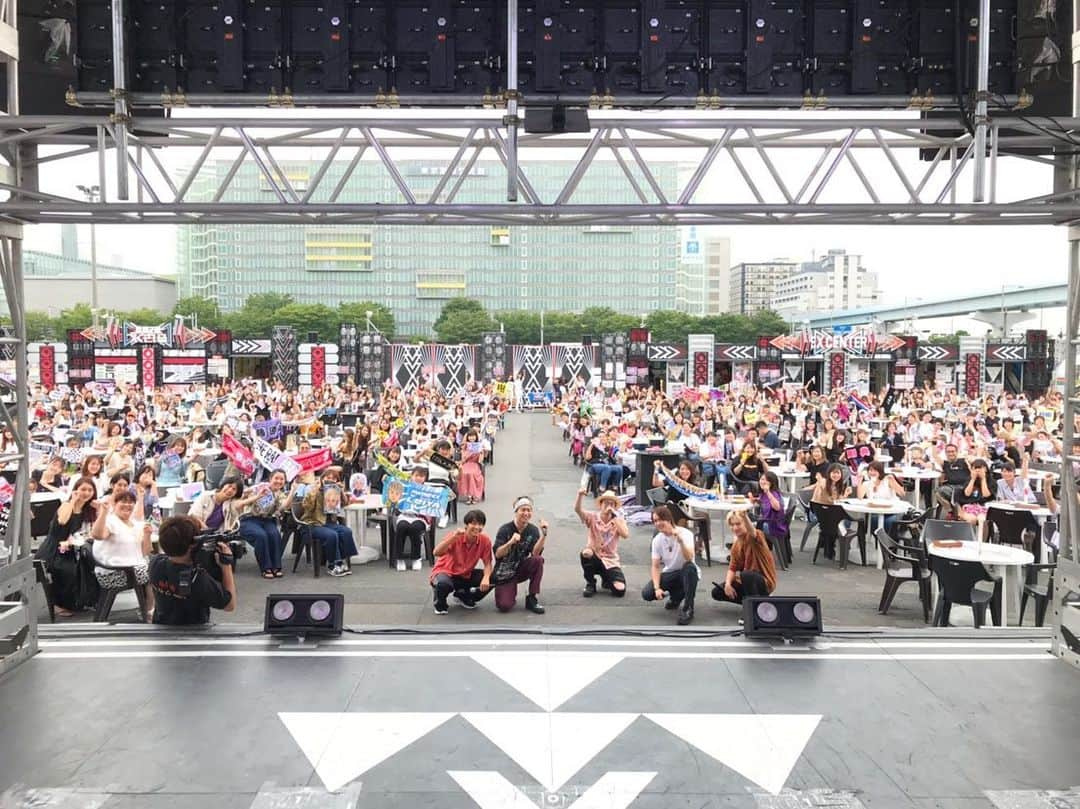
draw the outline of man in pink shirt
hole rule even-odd
[[[621,598],[625,595],[626,583],[618,555],[618,543],[629,536],[628,525],[619,511],[619,499],[611,489],[604,492],[596,500],[599,509],[596,513],[582,509],[582,499],[586,493],[586,489],[579,489],[573,508],[586,527],[588,536],[587,545],[581,552],[580,559],[586,584],[582,594],[586,599],[596,594],[596,576],[600,577],[602,586],[610,591],[613,596]]]

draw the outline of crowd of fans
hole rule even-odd
[[[136,588],[157,623],[205,622],[210,608],[235,609],[235,538],[251,546],[262,578],[285,576],[282,556],[302,525],[331,576],[349,576],[357,546],[344,511],[404,475],[417,485],[448,487],[453,505],[440,515],[389,508],[388,545],[398,571],[422,569],[426,547],[434,560],[429,577],[434,612],[446,615],[451,602],[471,610],[492,590],[498,611],[514,609],[520,585],[527,585],[524,609],[539,615],[548,522],[534,519],[534,501],[528,494],[513,499],[511,519],[489,537],[481,504],[497,435],[515,401],[497,397],[494,386],[471,385],[451,398],[424,386],[410,391],[329,385],[302,393],[257,380],[145,392],[139,386],[85,386],[62,391],[32,390],[30,420],[33,443],[32,501],[59,503],[35,558],[51,573],[51,594],[62,616],[97,604],[102,589]],[[886,390],[879,395],[799,390],[681,391],[677,396],[637,386],[609,393],[574,383],[558,386],[551,418],[584,476],[572,509],[583,525],[580,559],[586,599],[602,590],[623,599],[633,576],[624,571],[618,549],[636,523],[654,527],[649,569],[640,571],[644,601],[664,601],[681,625],[691,623],[700,576],[699,555],[708,554],[713,531],[702,497],[745,498],[749,507],[726,514],[728,571],[710,590],[714,600],[732,602],[773,592],[778,584],[776,560],[790,551],[791,524],[797,503],[813,523],[815,504],[828,507],[853,496],[876,502],[912,498],[917,506],[986,531],[989,501],[1041,502],[1054,511],[1062,455],[1060,394],[1032,398],[1007,393],[970,402],[953,390]],[[227,441],[249,449],[261,439],[284,459],[302,459],[323,450],[317,469],[262,462],[247,467],[225,450]],[[643,469],[638,456],[656,452],[677,462],[647,464],[649,502],[635,503],[625,487]],[[217,549],[213,574],[199,571],[197,547]],[[457,526],[436,541],[460,503],[468,508]],[[831,559],[840,532],[823,533],[824,554]],[[893,532],[913,521],[890,514],[884,525]],[[190,500],[179,514],[180,491],[194,485]],[[802,483],[785,492],[781,477]]]

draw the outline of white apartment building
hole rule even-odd
[[[861,256],[847,254],[843,249],[829,250],[827,255],[818,260],[803,263],[787,277],[775,281],[771,307],[780,315],[790,317],[797,314],[857,309],[872,306],[880,301],[877,273],[868,271],[861,263]]]
[[[699,239],[695,228],[690,228],[690,238],[684,237],[682,254],[676,271],[675,300],[675,310],[699,317],[721,314],[728,311],[728,279],[731,251],[730,238],[709,236]]]
[[[786,279],[798,269],[798,264],[788,261],[775,260],[770,262],[744,262],[730,267],[728,287],[729,307],[728,311],[734,314],[750,314],[763,310],[775,309],[774,294],[776,284]]]

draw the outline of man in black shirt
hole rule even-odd
[[[937,490],[937,498],[944,504],[947,509],[951,509],[954,493],[961,491],[965,488],[971,476],[971,471],[967,461],[958,457],[958,447],[952,443],[946,445],[944,459],[939,459],[942,469],[941,484]]]
[[[153,556],[148,565],[150,582],[155,593],[155,607],[153,623],[171,625],[205,624],[210,620],[210,608],[235,611],[237,597],[231,548],[225,543],[218,543],[217,559],[222,571],[222,579],[220,583],[204,569],[193,564],[192,554],[198,543],[199,524],[189,516],[167,518],[159,529],[159,543],[164,553]]]
[[[548,532],[548,523],[542,519],[538,527],[530,522],[533,515],[533,503],[529,497],[523,496],[514,501],[514,519],[499,528],[493,545],[495,562],[493,578],[496,606],[500,612],[507,612],[515,605],[518,583],[529,582],[529,591],[525,601],[525,609],[536,614],[544,614],[545,610],[538,600],[544,567],[543,553]]]

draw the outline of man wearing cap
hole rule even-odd
[[[530,522],[533,515],[533,502],[528,496],[515,498],[513,506],[515,518],[498,529],[494,545],[495,568],[492,580],[495,585],[496,608],[501,612],[508,612],[516,604],[517,584],[529,581],[529,591],[525,601],[525,609],[536,614],[543,614],[546,610],[539,602],[538,598],[544,566],[543,552],[548,532],[548,522],[540,520],[539,528]]]
[[[618,510],[620,505],[617,495],[611,490],[604,491],[597,499],[598,512],[587,511],[582,508],[582,499],[586,493],[586,489],[579,489],[573,509],[587,528],[587,546],[581,551],[580,560],[586,583],[582,596],[589,598],[596,594],[596,576],[600,577],[602,586],[618,599],[625,595],[626,585],[617,550],[619,541],[629,536],[628,525]]]

